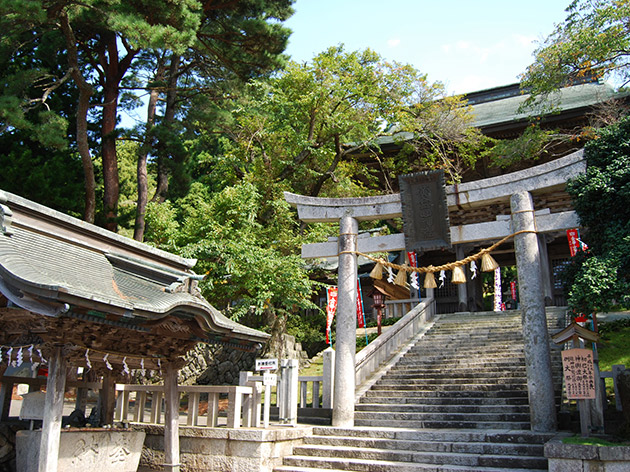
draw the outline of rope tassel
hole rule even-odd
[[[499,268],[499,265],[493,257],[488,253],[484,253],[482,256],[481,266],[481,270],[484,272],[492,272],[498,268]]]
[[[424,288],[437,288],[437,286],[434,275],[432,272],[427,272],[425,276],[424,283]]]
[[[394,284],[405,287],[406,286],[407,274],[405,270],[400,270],[397,275],[394,281]]]
[[[375,266],[370,273],[369,276],[373,279],[382,280],[383,266],[381,262],[377,262]]]
[[[452,279],[452,283],[457,284],[462,284],[466,283],[466,277],[463,269],[461,266],[457,266],[453,268]]]

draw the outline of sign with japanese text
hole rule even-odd
[[[494,311],[499,311],[504,311],[504,309],[502,310],[502,302],[503,304],[502,295],[502,291],[501,272],[500,267],[494,270]]]
[[[338,291],[338,287],[328,287],[327,292],[327,306],[326,311],[327,315],[326,332],[326,343],[330,343],[330,336],[329,336],[333,319],[337,309]]]
[[[277,374],[270,373],[268,372],[264,372],[263,375],[263,386],[275,386],[277,383]]]
[[[278,359],[256,359],[255,363],[255,367],[256,371],[273,370],[277,370],[278,368]]]
[[[595,388],[595,376],[593,358],[593,353],[590,349],[577,348],[563,351],[562,356],[563,373],[565,380],[566,391],[568,399],[593,399],[596,397]]]
[[[399,175],[399,182],[405,240],[406,251],[415,251],[420,252],[451,247],[450,229],[444,173],[442,170]]]

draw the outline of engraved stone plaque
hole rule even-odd
[[[430,171],[399,176],[399,180],[406,250],[421,252],[451,247],[450,232],[444,175],[443,171]]]

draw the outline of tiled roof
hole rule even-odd
[[[0,291],[14,304],[32,312],[50,316],[76,316],[87,313],[100,313],[110,321],[137,327],[153,324],[169,317],[179,318],[189,323],[194,319],[195,339],[202,340],[219,338],[229,342],[252,344],[266,341],[268,335],[230,320],[215,309],[201,296],[195,286],[200,278],[191,269],[195,261],[164,252],[67,216],[9,193],[0,191]]]

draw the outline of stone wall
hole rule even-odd
[[[239,372],[244,371],[254,371],[256,357],[264,357],[284,359],[298,359],[301,367],[308,363],[308,357],[301,344],[296,342],[294,337],[284,334],[280,343],[271,343],[265,350],[266,354],[261,356],[261,352],[251,353],[240,351],[227,347],[200,344],[188,353],[186,359],[186,365],[180,370],[179,379],[179,384],[189,385],[193,384],[208,385],[237,385],[239,380]]]
[[[312,433],[312,427],[299,427],[292,428],[246,429],[180,427],[180,463],[182,472],[271,472],[282,463],[283,456],[290,455],[294,446],[303,443],[303,438]],[[162,465],[164,461],[163,444],[164,431],[162,426],[152,425],[134,426],[142,429],[147,433],[139,470],[144,471],[162,470]]]
[[[15,443],[16,431],[22,428],[5,424],[0,424],[0,472],[14,472],[16,469],[16,462]]]
[[[548,460],[548,472],[573,472],[577,471],[592,472],[615,472],[630,471],[630,446],[603,446],[568,444],[563,444],[560,439],[555,439],[545,444],[545,456]]]

